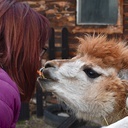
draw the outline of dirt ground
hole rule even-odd
[[[30,112],[30,119],[29,120],[19,121],[17,123],[16,128],[56,128],[54,126],[48,125],[45,121],[43,117],[39,118],[37,118],[36,113],[36,100],[34,99],[33,98],[30,102],[29,106]]]
[[[36,115],[33,115],[29,120],[21,121],[20,121],[17,123],[16,128],[56,128],[53,126],[49,126],[51,125],[46,124],[43,118],[37,118]]]
[[[54,126],[50,125],[45,122],[43,118],[37,118],[36,115],[33,115],[29,120],[21,121],[17,123],[16,128],[57,128]],[[97,128],[100,126],[92,122],[87,122],[86,125],[83,125],[88,128],[91,126],[95,127],[93,128]]]

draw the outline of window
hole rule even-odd
[[[122,8],[123,8],[122,4],[120,0],[77,0],[77,17],[76,15],[77,21],[77,25],[83,25],[87,27],[88,26],[89,26],[89,29],[91,25],[94,29],[94,26],[98,28],[101,28],[106,31],[105,28],[106,28],[108,32],[108,30],[110,27],[114,30],[109,30],[110,31],[114,33],[114,32],[117,33],[117,32],[121,33],[123,32],[122,21]]]

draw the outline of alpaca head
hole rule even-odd
[[[92,36],[86,36],[83,38],[78,38],[80,43],[77,54],[74,58],[70,59],[66,59],[54,60],[46,62],[45,67],[43,70],[43,73],[45,77],[44,79],[40,78],[38,79],[41,84],[46,90],[54,92],[59,99],[65,102],[74,112],[78,118],[96,121],[100,123],[105,121],[100,121],[104,118],[108,118],[109,122],[111,123],[115,121],[112,116],[119,114],[117,120],[125,116],[125,112],[127,95],[128,91],[127,90],[128,86],[127,81],[123,79],[127,79],[128,57],[128,48],[124,42],[118,42],[117,40],[113,39],[108,40],[106,36],[99,35],[98,37]]]

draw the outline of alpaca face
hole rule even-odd
[[[87,120],[97,120],[104,117],[107,117],[115,111],[116,108],[118,110],[125,106],[125,95],[126,97],[125,88],[123,84],[122,85],[122,80],[120,79],[118,74],[120,65],[114,65],[115,61],[113,56],[109,55],[110,56],[105,56],[104,58],[100,58],[100,57],[96,51],[100,53],[101,52],[96,50],[94,56],[92,54],[93,51],[87,51],[82,50],[82,52],[78,51],[78,53],[74,58],[65,60],[54,60],[46,62],[45,67],[43,70],[43,73],[46,78],[42,79],[39,79],[42,85],[46,90],[54,92],[59,99],[65,102],[75,113],[78,118],[81,118]],[[106,61],[106,57],[108,57],[109,62]],[[100,55],[103,56],[104,52]],[[97,46],[94,47],[95,50]],[[108,52],[105,54],[108,55]],[[118,103],[118,108],[117,106]]]
[[[97,117],[100,116],[104,115],[104,116],[108,113],[112,112],[114,108],[115,100],[115,93],[110,91],[110,92],[105,90],[107,90],[106,84],[107,85],[111,79],[111,77],[117,77],[112,80],[112,82],[118,81],[116,72],[114,68],[103,69],[100,67],[91,62],[86,56],[82,57],[75,57],[75,58],[68,60],[56,60],[50,61],[46,63],[46,67],[43,72],[44,72],[44,74],[47,79],[43,79],[41,80],[42,84],[46,90],[54,92],[59,98],[63,101],[77,113],[91,113],[97,116]],[[87,61],[83,60],[87,59]],[[108,99],[105,98],[107,97]],[[102,112],[100,111],[103,110]]]

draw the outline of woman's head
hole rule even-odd
[[[0,0],[0,52],[0,63],[4,68],[6,71],[10,76],[17,84],[21,93],[21,97],[22,101],[26,101],[29,100],[33,92],[35,87],[35,83],[37,75],[36,72],[37,70],[40,66],[39,57],[41,50],[44,46],[48,38],[49,32],[49,23],[47,19],[43,16],[32,9],[30,8],[28,4],[22,3],[17,2],[12,0]]]

